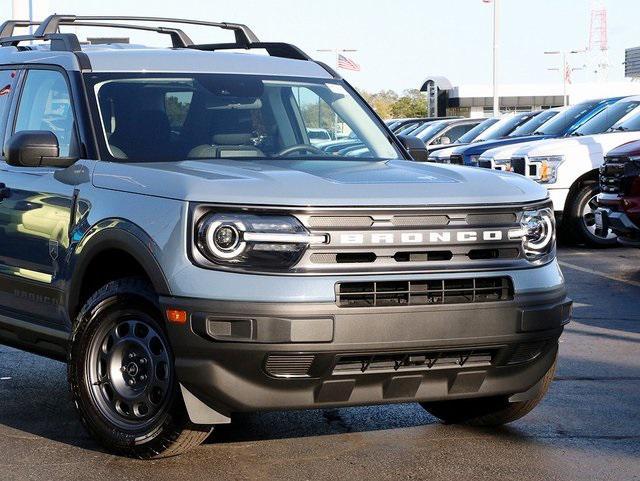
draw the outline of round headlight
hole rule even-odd
[[[232,251],[238,244],[240,240],[240,235],[237,229],[234,225],[221,225],[216,228],[213,234],[213,241],[220,250],[225,251]]]
[[[214,255],[222,259],[232,259],[238,256],[245,250],[246,244],[243,240],[242,233],[245,229],[241,223],[217,219],[209,219],[200,225],[200,237],[204,239],[208,250]]]
[[[521,222],[524,232],[524,248],[527,254],[535,256],[546,253],[553,247],[553,242],[555,239],[555,225],[553,213],[550,209],[542,209],[535,211],[528,211],[524,212]]]

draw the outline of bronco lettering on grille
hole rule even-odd
[[[384,244],[393,245],[423,244],[458,243],[479,242],[497,242],[502,241],[505,237],[505,233],[501,230],[462,230],[458,231],[439,231],[417,232],[388,232],[366,233],[346,233],[340,234],[335,242],[332,240],[331,244],[350,245],[380,245]]]

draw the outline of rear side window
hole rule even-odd
[[[463,124],[454,127],[449,130],[445,132],[444,136],[448,137],[452,143],[457,141],[461,136],[470,130],[476,125],[472,124]]]
[[[10,106],[16,79],[17,73],[15,70],[0,70],[0,132],[4,134],[8,112]],[[2,136],[0,133],[0,139],[1,141]]]
[[[53,70],[29,70],[22,92],[16,120],[15,132],[30,130],[51,131],[57,136],[61,157],[69,156],[72,144],[75,139],[75,126],[69,91],[65,78],[60,72]]]

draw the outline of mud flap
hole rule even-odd
[[[204,425],[227,424],[231,422],[230,418],[214,410],[204,403],[180,383],[180,387],[183,398],[190,420],[195,424]]]

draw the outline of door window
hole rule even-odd
[[[463,124],[451,128],[443,135],[448,137],[452,143],[456,142],[459,138],[461,136],[467,132],[475,126],[474,124]]]
[[[17,75],[17,71],[10,69],[12,70],[0,70],[0,132],[4,132],[6,123],[7,113],[11,103],[11,99],[15,83],[15,79]],[[0,134],[0,141],[2,136]]]
[[[61,157],[68,157],[75,143],[75,126],[69,91],[64,77],[60,72],[53,70],[29,70],[22,92],[16,121],[15,132],[30,130],[52,131],[58,139]]]

